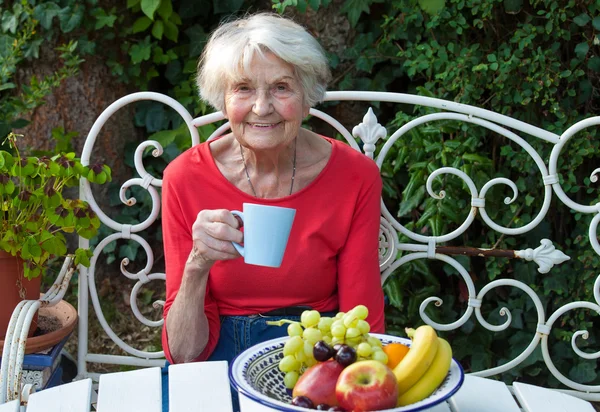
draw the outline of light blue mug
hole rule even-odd
[[[232,242],[237,251],[244,257],[244,262],[248,264],[271,267],[280,267],[281,265],[296,211],[295,209],[265,205],[248,203],[243,203],[243,212],[237,211],[233,211],[230,213],[240,217],[243,222],[244,234],[244,245]]]

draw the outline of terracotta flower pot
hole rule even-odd
[[[18,257],[13,256],[4,251],[0,251],[0,339],[4,339],[9,322],[13,311],[17,304],[24,299],[32,300],[39,299],[40,294],[41,276],[30,280],[25,279],[23,275],[23,261]],[[28,337],[34,334],[37,327],[37,313],[32,322]]]

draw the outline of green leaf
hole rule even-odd
[[[68,6],[60,10],[58,14],[59,19],[60,23],[60,27],[63,33],[68,33],[72,31],[76,28],[78,28],[83,18],[84,6],[76,3],[72,6]]]
[[[445,5],[445,0],[418,0],[418,2],[420,6],[427,14],[431,15],[435,15],[439,13],[444,9]]]
[[[101,11],[96,15],[96,19],[95,30],[98,30],[104,27],[113,27],[115,22],[117,18],[117,16],[111,14],[107,15],[104,10],[100,9]]]
[[[162,17],[165,21],[169,19],[169,18],[173,12],[173,9],[171,0],[162,0],[159,7],[157,11],[158,15]]]
[[[569,372],[569,378],[577,382],[584,383],[588,383],[593,381],[596,377],[596,371],[595,362],[587,361],[574,366],[573,366]]]
[[[589,23],[591,19],[589,15],[586,13],[582,13],[574,18],[573,20],[578,26],[583,27]]]
[[[355,27],[362,13],[370,14],[370,6],[374,0],[346,0],[340,11],[348,15],[348,19],[352,27]]]
[[[584,59],[587,54],[589,50],[589,46],[587,42],[580,42],[575,48],[575,52],[580,59]]]
[[[164,34],[166,38],[174,42],[177,42],[178,38],[179,30],[177,26],[173,23],[169,21],[164,21]]]
[[[15,39],[11,36],[3,34],[0,34],[0,57],[6,58],[7,57],[12,53],[13,45]]]
[[[6,12],[2,15],[1,24],[1,28],[4,33],[9,32],[15,34],[18,26],[17,15],[7,12]]]
[[[507,14],[516,14],[520,12],[522,8],[522,5],[523,1],[521,0],[504,0],[504,9]]]
[[[154,14],[160,6],[161,0],[141,0],[141,9],[146,16],[152,20],[154,20]]]
[[[151,46],[149,36],[144,41],[133,45],[129,51],[130,56],[133,64],[138,64],[142,62],[142,61],[149,60],[151,55]]]
[[[600,73],[600,57],[598,56],[593,56],[588,62],[588,68],[598,73]]]
[[[152,24],[152,20],[146,16],[142,16],[135,21],[132,27],[133,33],[143,32],[144,31]]]
[[[153,27],[151,32],[153,36],[154,37],[160,40],[160,38],[161,40],[163,35],[164,29],[163,21],[161,20],[156,20],[154,23]]]
[[[189,57],[195,57],[200,55],[203,49],[204,42],[206,41],[207,35],[203,29],[201,25],[195,25],[185,30],[185,34],[189,37]]]
[[[596,16],[592,21],[592,24],[595,30],[600,31],[600,16]]]

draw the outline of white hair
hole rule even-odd
[[[304,103],[311,108],[323,100],[329,80],[331,76],[327,58],[323,49],[314,37],[298,24],[288,19],[272,13],[259,13],[248,17],[224,23],[214,31],[205,47],[199,62],[197,81],[200,97],[218,110],[223,110],[225,93],[229,82],[238,80],[248,73],[252,59],[256,56],[264,56],[265,51],[270,52],[293,67],[296,76],[302,86]]]

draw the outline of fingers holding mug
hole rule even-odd
[[[211,261],[233,259],[240,256],[233,246],[231,242],[243,242],[243,233],[238,229],[239,225],[237,220],[232,213],[224,209],[217,210],[204,210],[199,213],[192,227],[192,237],[198,253],[202,259]]]

